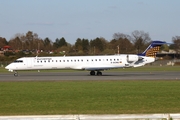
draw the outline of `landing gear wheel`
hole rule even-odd
[[[102,76],[102,72],[98,71],[97,70],[97,75],[100,76]]]
[[[91,75],[95,75],[95,71],[91,71],[90,74]]]
[[[14,72],[14,76],[17,77],[18,76],[18,72]]]

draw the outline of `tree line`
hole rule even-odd
[[[150,43],[152,41],[148,33],[147,32],[135,30],[136,31],[133,31],[131,35],[129,35],[121,33],[114,33],[112,38],[113,39],[109,41],[102,37],[89,40],[84,38],[77,38],[74,44],[72,44],[68,43],[64,37],[58,38],[53,42],[52,40],[47,37],[45,39],[41,39],[38,35],[37,33],[33,33],[33,31],[28,31],[25,35],[23,34],[16,34],[15,37],[7,41],[6,38],[0,37],[0,48],[2,48],[7,45],[11,47],[12,50],[14,55],[19,53],[18,52],[23,53],[19,56],[23,56],[24,51],[28,51],[31,53],[42,55],[47,55],[45,54],[53,53],[53,55],[90,55],[111,54],[127,54],[131,53],[135,54],[143,52]],[[170,49],[168,48],[173,49],[177,51],[177,53],[180,48],[180,36],[171,37],[174,44],[169,46],[165,46],[161,49],[163,49],[167,51]]]

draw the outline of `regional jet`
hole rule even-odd
[[[160,46],[164,44],[166,44],[166,42],[158,41],[152,41],[152,42],[143,53],[139,54],[128,54],[108,55],[88,56],[68,56],[48,57],[37,57],[39,56],[33,57],[23,57],[16,60],[5,67],[7,69],[12,72],[14,72],[14,76],[18,76],[18,72],[16,71],[25,70],[40,70],[59,69],[68,69],[85,70],[90,71],[90,75],[102,75],[101,71],[118,68],[138,67],[143,66],[148,63],[151,63],[155,61],[156,53],[160,50]]]

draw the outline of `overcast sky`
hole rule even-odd
[[[180,36],[180,0],[0,0],[0,37],[4,37],[8,40],[14,37],[18,33],[25,34],[29,31],[33,31],[33,33],[37,33],[39,37],[43,39],[48,37],[54,42],[56,38],[60,38],[64,37],[68,43],[75,43],[77,38],[94,39],[98,37],[102,37],[109,41],[113,38],[113,33],[122,33],[130,35],[135,30],[143,31],[149,33],[152,40],[159,40],[171,42],[173,36]]]

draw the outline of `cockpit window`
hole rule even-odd
[[[23,60],[15,60],[14,63],[23,63]]]

